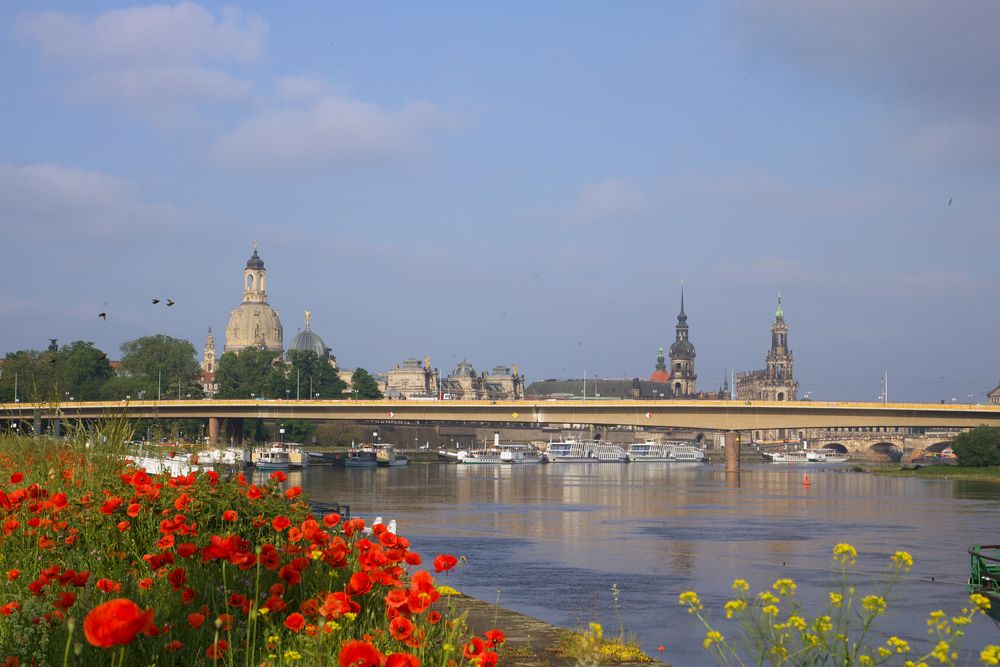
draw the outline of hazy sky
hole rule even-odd
[[[990,0],[943,3],[926,0],[757,0],[753,2],[237,3],[39,2],[0,4],[0,73],[4,123],[0,132],[1,352],[88,339],[115,356],[122,341],[160,332],[202,343],[211,325],[220,348],[229,312],[240,302],[242,270],[255,238],[267,267],[270,303],[282,314],[286,346],[302,324],[305,308],[342,366],[384,370],[410,356],[427,356],[445,374],[466,357],[478,370],[516,362],[528,378],[648,376],[659,346],[671,343],[683,277],[700,389],[717,388],[727,371],[763,367],[777,292],[782,291],[800,390],[818,399],[875,400],[888,370],[891,400],[978,400],[1000,381],[1000,66],[1000,3]],[[153,296],[177,301],[171,309],[149,303]]]

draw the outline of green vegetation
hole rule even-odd
[[[1000,466],[982,467],[975,467],[951,465],[930,465],[896,468],[875,467],[865,468],[870,472],[883,475],[902,477],[914,477],[932,479],[944,479],[990,481],[1000,482]]]
[[[357,368],[352,375],[352,385],[355,398],[360,399],[379,399],[384,398],[375,379],[364,368]]]
[[[954,452],[962,466],[979,467],[1000,466],[1000,428],[981,425],[956,437],[952,447]]]

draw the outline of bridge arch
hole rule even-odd
[[[824,443],[820,448],[832,450],[838,453],[845,454],[849,453],[848,448],[844,445],[838,442]]]
[[[927,447],[925,451],[939,453],[953,445],[953,441],[941,441],[943,442],[938,442]]]
[[[895,462],[899,462],[902,457],[903,451],[901,447],[891,442],[883,441],[874,444],[869,447],[867,451],[868,455],[874,458]]]

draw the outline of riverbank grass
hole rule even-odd
[[[912,477],[929,479],[967,480],[1000,482],[1000,466],[975,467],[950,465],[915,465],[911,466],[902,466],[897,468],[877,467],[873,466],[864,468],[866,471],[881,475],[900,477]]]

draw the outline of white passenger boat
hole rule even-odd
[[[572,439],[549,443],[545,451],[545,456],[549,462],[579,462],[602,463],[606,462],[625,463],[629,462],[629,455],[622,447],[614,443],[597,440],[583,441]]]
[[[677,463],[703,463],[707,461],[707,455],[704,449],[695,443],[687,442],[680,442],[678,443],[670,443],[670,451],[671,461]]]
[[[252,463],[259,468],[268,469],[304,468],[308,466],[308,455],[301,445],[294,443],[271,443],[265,446],[254,448],[252,455]]]
[[[500,449],[493,447],[473,451],[468,453],[464,453],[459,457],[458,462],[464,465],[498,465],[503,464]]]
[[[666,443],[650,441],[639,443],[633,443],[629,444],[627,451],[632,462],[670,462],[672,459]]]
[[[848,459],[847,455],[832,450],[828,451],[812,450],[794,450],[785,452],[761,452],[766,457],[773,463],[809,464],[826,463],[845,463]]]
[[[538,464],[544,461],[542,453],[530,445],[510,443],[512,444],[500,445],[499,450],[500,458],[502,463],[516,464],[520,465],[527,464]]]
[[[396,449],[393,445],[385,443],[381,443],[373,445],[376,457],[377,465],[381,467],[394,467],[407,465],[409,461],[406,457],[399,455]]]

